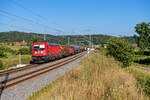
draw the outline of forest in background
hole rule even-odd
[[[15,31],[10,31],[8,32],[0,32],[0,42],[8,43],[11,42],[22,42],[20,41],[24,40],[28,43],[30,43],[31,42],[33,38],[37,38],[40,41],[44,41],[44,34],[34,33],[30,33]],[[46,41],[51,42],[58,43],[64,45],[68,44],[68,40],[69,40],[70,44],[74,44],[79,45],[84,44],[82,45],[87,45],[89,44],[90,36],[88,35],[72,35],[56,36],[48,34],[46,34]],[[92,44],[97,45],[106,43],[108,39],[109,40],[111,37],[115,37],[114,36],[99,34],[94,34],[92,35],[91,36]],[[135,41],[133,37],[124,36],[125,40],[126,40],[131,43],[135,43]]]

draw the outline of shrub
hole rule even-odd
[[[150,56],[150,50],[146,50],[144,51],[140,50],[136,50],[135,53],[135,55],[141,55]]]
[[[141,64],[150,65],[150,57],[136,57],[134,60],[134,62]]]
[[[135,55],[142,55],[144,54],[140,51],[142,50],[135,50],[134,54],[135,52]]]
[[[0,44],[0,57],[6,57],[7,56],[6,53],[7,49],[4,45]]]
[[[30,54],[30,52],[29,48],[24,48],[26,47],[19,49],[18,53],[22,55]]]
[[[106,51],[107,55],[113,56],[116,60],[117,60],[123,63],[123,67],[125,67],[130,66],[133,60],[134,54],[134,47],[130,44],[124,40],[120,38],[111,38],[107,43],[107,53]]]
[[[18,55],[19,54],[19,50],[13,50],[11,51],[12,55]]]

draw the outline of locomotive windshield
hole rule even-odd
[[[39,45],[34,45],[34,48],[33,48],[35,51],[40,50],[44,50],[45,49],[45,45],[43,44]]]

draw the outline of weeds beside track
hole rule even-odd
[[[125,70],[121,68],[121,64],[116,61],[112,58],[111,57],[107,58],[103,53],[98,51],[95,51],[88,56],[88,57],[81,61],[80,66],[76,69],[71,71],[63,77],[55,82],[46,87],[30,96],[28,100],[143,100],[148,99],[142,95],[138,93],[138,90],[136,86],[136,80],[133,76],[133,75],[129,73]]]

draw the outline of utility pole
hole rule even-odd
[[[19,67],[21,64],[21,54],[19,54]]]
[[[70,37],[68,37],[68,45],[70,45]]]
[[[77,46],[77,39],[75,39],[75,43]]]
[[[44,41],[46,41],[46,30],[45,28],[44,37]]]
[[[91,34],[91,46],[93,49],[93,39]]]
[[[91,33],[90,36],[90,47],[92,47],[92,42]]]
[[[89,35],[89,47],[91,47],[91,36],[90,31],[92,30],[88,29]]]
[[[46,35],[44,33],[44,41],[46,41]]]

